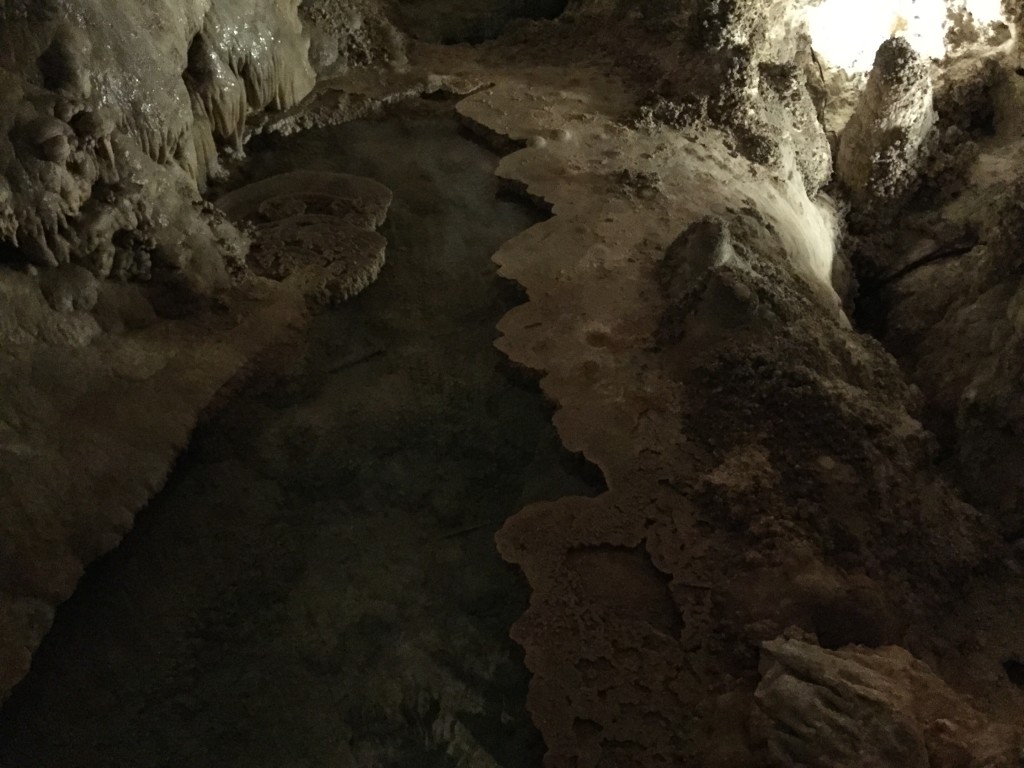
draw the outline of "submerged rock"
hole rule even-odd
[[[254,240],[249,256],[250,267],[258,274],[290,284],[315,303],[324,304],[351,298],[375,280],[384,262],[386,240],[374,230],[384,221],[393,196],[389,189],[372,180],[343,174],[309,171],[296,171],[275,176],[246,186],[221,197],[217,204],[233,221],[252,228]]]

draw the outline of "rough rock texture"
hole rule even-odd
[[[234,222],[251,227],[253,242],[248,255],[249,266],[258,275],[283,281],[285,285],[300,292],[317,305],[348,300],[375,280],[384,262],[386,240],[374,230],[384,222],[393,194],[386,187],[369,179],[325,172],[295,171],[247,185],[220,198],[217,204]]]
[[[699,6],[679,22],[695,43],[678,51],[680,58],[663,76],[659,85],[641,108],[638,123],[664,123],[678,127],[712,125],[731,133],[737,150],[754,162],[777,173],[789,173],[792,154],[810,195],[814,195],[829,181],[832,171],[831,153],[807,84],[806,61],[810,56],[809,40],[803,35],[796,9],[788,3],[764,3],[748,0],[731,0]]]
[[[209,222],[194,204],[209,174],[217,172],[217,142],[240,148],[246,115],[261,109],[289,107],[312,88],[312,74],[306,59],[307,45],[296,12],[297,0],[197,0],[140,4],[128,1],[75,3],[74,11],[51,0],[36,3],[8,0],[0,7],[0,80],[3,103],[0,109],[0,235],[14,258],[49,267],[74,261],[100,276],[147,277],[155,267],[198,291],[225,286],[228,272]]]
[[[1024,533],[1021,512],[1024,490],[1019,469],[1024,422],[1019,387],[1024,370],[1021,330],[1021,186],[1015,177],[1022,157],[1019,141],[1021,90],[1016,78],[992,63],[978,65],[956,79],[947,92],[939,130],[963,134],[971,144],[966,155],[945,162],[940,151],[932,165],[936,179],[925,179],[921,195],[892,226],[857,238],[851,251],[865,273],[873,277],[862,301],[864,313],[928,399],[929,427],[938,435],[955,475],[973,500],[997,518],[1002,534],[1012,540]],[[958,99],[982,120],[962,123],[952,119]],[[957,170],[958,185],[943,185],[951,167]],[[944,186],[942,197],[931,191]],[[933,210],[924,205],[939,203]]]
[[[497,537],[502,555],[523,568],[533,591],[530,609],[513,629],[533,676],[529,707],[548,744],[547,766],[772,765],[766,743],[747,739],[761,645],[794,625],[827,647],[898,644],[948,670],[965,654],[935,630],[956,623],[950,607],[973,600],[966,587],[973,572],[1006,568],[995,522],[966,503],[935,465],[936,441],[922,426],[924,400],[879,343],[849,329],[830,286],[835,228],[828,200],[811,200],[794,152],[778,145],[768,154],[770,174],[710,121],[636,120],[639,83],[688,49],[651,50],[647,60],[613,55],[621,39],[651,22],[625,14],[613,41],[603,41],[596,8],[551,35],[549,45],[514,38],[531,56],[505,54],[504,61],[530,59],[533,64],[502,65],[495,51],[484,60],[493,86],[459,103],[460,112],[498,145],[519,147],[498,168],[511,187],[550,206],[555,216],[509,243],[495,256],[504,274],[524,284],[531,300],[502,319],[499,345],[513,360],[545,372],[543,390],[560,406],[554,421],[568,448],[580,451],[604,471],[610,491],[595,499],[570,499],[530,506],[511,519]],[[973,662],[990,688],[984,715],[1020,734],[1021,694],[1003,671],[1001,655],[1014,642],[1009,628]],[[482,64],[451,56],[444,71],[471,72]],[[570,48],[578,60],[570,83],[559,66]]]
[[[850,198],[858,216],[877,217],[893,212],[906,202],[914,191],[935,121],[930,73],[927,65],[905,39],[893,37],[881,45],[878,51],[867,85],[851,118],[841,135],[836,165],[838,181]]]
[[[993,724],[942,681],[928,667],[901,648],[891,646],[875,649],[853,646],[835,652],[795,639],[776,639],[765,644],[761,667],[763,677],[756,691],[755,738],[765,739],[772,765],[841,768],[868,766],[900,768],[958,768],[972,766],[995,768],[1015,768],[1020,765],[1021,742],[1011,728]]]
[[[405,62],[405,39],[389,18],[385,8],[376,0],[305,0],[300,7],[300,15],[310,35],[310,61],[320,76],[340,74],[354,68],[373,66],[402,66]]]
[[[1022,487],[1020,195],[1022,87],[1010,59],[955,76],[949,63],[934,96],[924,59],[898,38],[883,45],[855,117],[838,140],[840,180],[858,215],[849,248],[863,281],[860,309],[874,295],[880,342],[853,330],[843,307],[850,281],[837,280],[837,210],[821,191],[830,163],[828,76],[787,4],[732,0],[689,6],[579,0],[558,24],[518,23],[501,42],[475,49],[409,43],[410,74],[364,81],[359,96],[436,91],[458,82],[460,114],[477,135],[509,152],[497,171],[510,190],[547,205],[554,217],[508,242],[495,256],[503,275],[522,283],[530,299],[502,319],[498,344],[516,363],[544,372],[543,389],[558,408],[554,421],[567,448],[582,453],[605,472],[606,494],[531,505],[511,518],[497,536],[501,556],[522,568],[534,595],[513,631],[533,676],[528,707],[548,746],[547,768],[773,765],[843,759],[861,750],[891,764],[998,765],[1021,734]],[[4,616],[30,645],[46,623],[44,609],[67,592],[84,557],[108,546],[82,514],[47,527],[43,556],[25,546],[2,552],[16,608]],[[61,365],[80,338],[80,313],[105,306],[91,264],[69,257],[18,300],[71,312],[53,331]],[[21,434],[35,391],[57,392],[58,420],[98,413],[110,424],[110,396],[94,411],[87,395],[66,396],[56,375],[29,340],[14,371],[23,399],[7,418]],[[829,684],[857,708],[874,701],[873,720],[810,746],[786,731],[785,723],[826,715],[810,681]],[[22,143],[55,163],[75,149],[65,129],[44,122]],[[287,228],[325,224],[286,202],[270,204],[269,241],[287,242]],[[32,443],[17,452],[36,479],[23,494],[48,487]],[[232,100],[220,116],[203,102],[211,135],[236,117]],[[16,301],[5,327],[13,338],[33,322]],[[279,278],[272,251],[254,257],[255,267]],[[968,171],[959,195],[940,181],[959,168]],[[13,203],[0,217],[10,232],[26,217]],[[99,153],[108,134],[100,117],[88,120]],[[942,684],[892,645],[900,645],[943,675]],[[935,100],[940,141],[928,143]],[[78,514],[46,497],[46,510]],[[771,642],[786,632],[806,643]],[[75,487],[80,504],[98,494]],[[36,574],[36,561],[61,565]],[[106,434],[88,423],[82,434]]]

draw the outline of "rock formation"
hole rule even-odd
[[[837,160],[837,177],[859,213],[876,217],[900,208],[913,192],[936,118],[932,102],[932,84],[928,65],[905,39],[895,37],[885,41],[879,49],[866,87],[854,112],[841,137]]]
[[[5,123],[0,158],[5,185],[0,197],[5,239],[35,265],[52,266],[75,261],[99,276],[146,276],[154,269],[172,274],[193,290],[208,290],[226,285],[226,267],[211,224],[194,205],[209,176],[218,172],[217,143],[240,149],[250,112],[289,107],[312,88],[312,74],[306,56],[308,44],[296,15],[297,2],[240,2],[199,0],[137,7],[134,3],[82,3],[72,16],[53,2],[27,4],[12,0],[0,9],[6,60],[2,62]]]
[[[251,227],[254,241],[248,256],[250,268],[258,275],[282,281],[315,303],[323,305],[352,298],[376,279],[384,262],[386,240],[375,231],[384,221],[392,196],[387,188],[369,179],[326,173],[295,171],[241,187],[220,198],[216,204],[236,223]]]
[[[1007,727],[992,724],[948,687],[928,667],[897,646],[874,649],[852,646],[840,651],[828,651],[800,640],[780,639],[765,644],[762,680],[755,694],[758,706],[756,722],[775,766],[918,766],[922,768],[950,768],[967,765],[1008,767],[1020,765],[1020,736]]]
[[[293,1],[83,2],[72,11],[60,3],[9,0],[0,6],[0,247],[5,265],[0,281],[0,489],[5,507],[0,523],[0,697],[22,677],[58,603],[70,595],[85,565],[116,545],[140,509],[161,484],[203,411],[290,343],[306,316],[303,295],[316,292],[311,283],[293,288],[254,276],[245,263],[248,240],[199,194],[220,170],[219,152],[240,153],[250,113],[293,106],[314,85],[305,36]],[[389,195],[368,181],[361,186],[368,206],[357,227],[338,221],[325,227],[334,236],[343,229],[348,241],[330,243],[332,280],[319,276],[322,292],[335,299],[350,295],[374,278],[383,256],[383,239],[370,230],[382,221]],[[348,275],[342,270],[354,248],[363,262]]]
[[[600,467],[608,487],[600,496],[532,504],[510,518],[496,537],[501,556],[521,569],[532,591],[530,607],[511,630],[532,676],[528,707],[547,747],[546,766],[1017,766],[1021,754],[1024,453],[1024,293],[1020,255],[1024,93],[1011,26],[1020,9],[992,9],[975,0],[936,1],[937,27],[920,4],[904,3],[855,28],[841,1],[726,0],[695,4],[573,0],[558,21],[509,21],[510,15],[552,16],[561,3],[382,3],[354,0],[209,0],[64,4],[5,0],[0,15],[0,254],[7,263],[0,280],[0,488],[9,504],[0,522],[0,695],[21,679],[58,603],[70,594],[85,564],[116,545],[186,442],[201,410],[228,394],[257,362],[293,343],[308,308],[351,296],[381,269],[389,190],[368,179],[310,171],[273,176],[220,195],[219,185],[237,180],[255,112],[281,113],[259,126],[285,132],[378,111],[407,96],[457,94],[462,124],[505,154],[496,172],[509,191],[546,208],[552,217],[508,242],[494,255],[501,275],[523,285],[528,299],[501,319],[497,344],[516,364],[539,372],[564,446]],[[844,57],[823,36],[849,32],[875,58]]]

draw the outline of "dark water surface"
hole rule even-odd
[[[0,715],[0,763],[6,768],[204,766],[373,768],[377,766],[538,768],[543,747],[524,710],[527,676],[508,629],[527,604],[526,584],[495,552],[492,535],[507,517],[528,501],[596,491],[559,445],[541,394],[514,377],[493,345],[495,321],[517,301],[488,258],[502,242],[537,221],[535,212],[497,196],[493,156],[460,136],[450,104],[423,102],[379,122],[361,122],[282,139],[253,156],[248,170],[254,177],[306,167],[368,175],[393,188],[396,199],[383,232],[389,240],[388,264],[377,283],[352,302],[317,318],[303,362],[280,383],[244,394],[200,430],[163,492],[143,512],[121,548],[92,567],[77,594],[62,608],[30,674]]]

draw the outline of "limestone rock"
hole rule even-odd
[[[832,652],[802,640],[778,638],[764,644],[761,666],[762,680],[757,690],[753,725],[764,742],[770,765],[833,768],[890,767],[895,768],[954,768],[961,767],[1016,768],[1020,763],[1021,730],[991,723],[922,663],[897,646],[874,649],[852,646]]]
[[[53,270],[48,270],[43,274],[41,285],[43,292],[52,308],[62,312],[70,312],[76,310],[91,311],[98,301],[98,283],[93,274],[87,270],[72,264],[68,264]]]
[[[358,67],[400,65],[406,63],[406,39],[375,0],[308,0],[300,6],[300,14],[310,37],[310,62],[320,76],[336,74]]]
[[[685,50],[677,66],[666,72],[656,95],[641,107],[639,122],[666,123],[675,127],[713,125],[732,133],[735,149],[754,163],[786,177],[797,171],[809,195],[815,196],[832,176],[832,159],[828,140],[810,91],[806,64],[813,56],[807,37],[801,34],[795,4],[746,0],[718,0],[696,6],[688,18],[689,34],[697,43],[696,50]]]
[[[663,288],[668,296],[678,299],[694,289],[711,269],[724,264],[735,258],[730,232],[725,223],[719,219],[705,218],[691,225],[670,245],[660,266],[660,280]]]
[[[932,84],[927,64],[905,39],[894,37],[884,42],[878,50],[868,82],[854,113],[840,139],[836,168],[839,182],[849,195],[857,212],[865,216],[893,215],[913,192],[936,118],[933,106]]]
[[[374,230],[384,221],[392,196],[389,189],[371,180],[342,174],[307,171],[295,171],[255,182],[225,195],[217,203],[233,221],[253,227],[254,241],[249,257],[250,266],[259,274],[291,284],[316,303],[330,303],[351,298],[375,280],[384,262],[386,240]]]
[[[306,58],[308,44],[297,16],[297,0],[195,0],[139,4],[125,0],[80,2],[67,6],[49,0],[33,4],[33,12],[15,1],[0,3],[0,48],[7,52],[0,64],[0,235],[17,259],[48,267],[73,262],[100,276],[149,278],[154,263],[167,274],[187,273],[181,282],[206,290],[225,285],[225,263],[209,225],[194,207],[209,174],[217,172],[217,142],[240,148],[250,112],[290,107],[312,88],[313,75]]]

